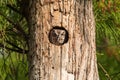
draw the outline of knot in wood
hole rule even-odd
[[[56,26],[52,28],[49,33],[49,40],[51,43],[59,46],[59,45],[63,45],[63,44],[68,42],[68,32],[65,28]]]

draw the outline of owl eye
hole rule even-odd
[[[56,37],[58,35],[54,32],[56,31],[54,30],[51,32],[53,37]]]
[[[65,32],[64,32],[60,35],[65,35]]]

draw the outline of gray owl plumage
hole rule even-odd
[[[65,30],[59,29],[52,29],[50,33],[50,37],[49,37],[51,42],[54,44],[59,45],[63,44],[65,40],[66,32]]]

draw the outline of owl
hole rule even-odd
[[[49,34],[49,38],[50,42],[56,45],[61,45],[65,43],[66,42],[66,38],[67,34],[66,30],[62,29],[57,28],[59,29],[55,28],[57,29],[52,29]]]

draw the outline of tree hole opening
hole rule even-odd
[[[69,37],[68,32],[64,27],[54,26],[56,27],[54,27],[50,30],[48,38],[49,38],[50,43],[54,44],[60,46],[58,45],[62,45],[68,42]]]

